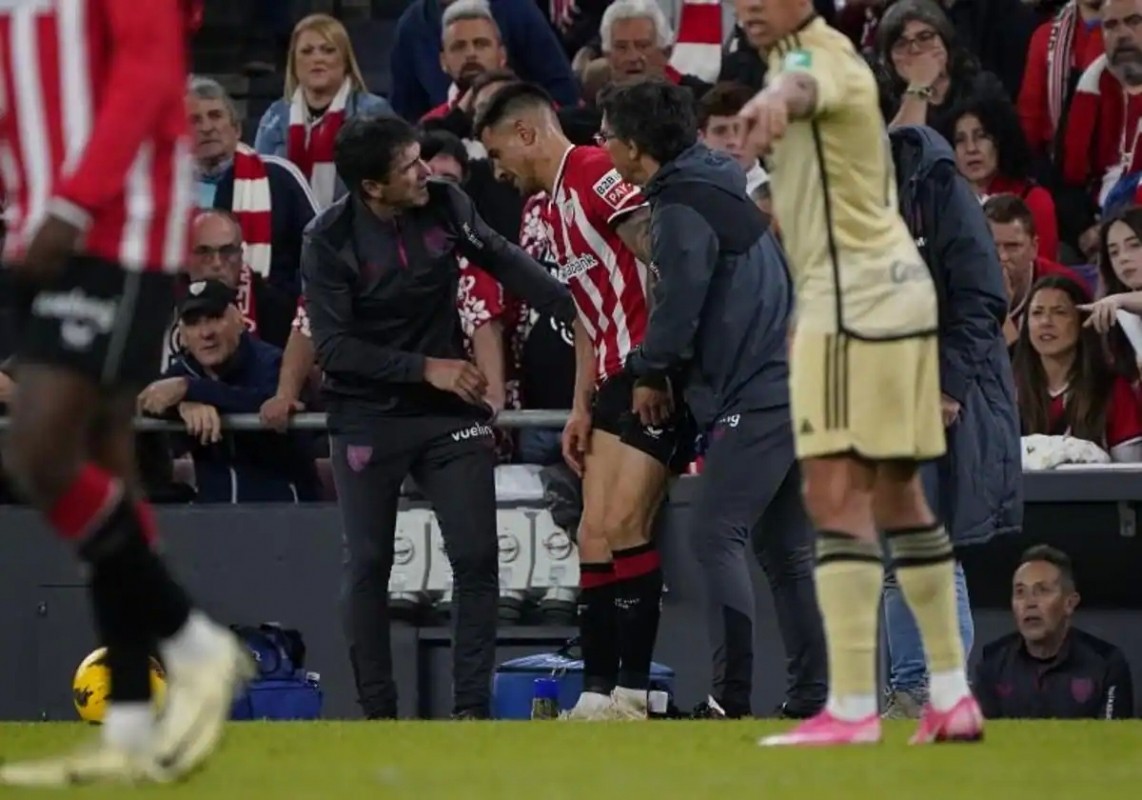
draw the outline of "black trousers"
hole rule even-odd
[[[706,579],[709,635],[714,667],[714,696],[730,715],[749,715],[753,668],[755,601],[746,550],[749,541],[769,582],[787,659],[788,680],[786,706],[793,713],[811,713],[823,706],[827,692],[827,658],[823,628],[814,592],[814,532],[803,508],[800,481],[788,408],[730,414],[718,420],[711,431],[692,519],[698,527],[691,538]]]
[[[400,488],[410,473],[435,509],[454,575],[453,630],[454,710],[486,713],[490,704],[490,688],[495,656],[498,597],[498,546],[495,503],[493,433],[490,427],[469,418],[437,417],[394,417],[371,421],[368,433],[342,433],[331,435],[331,462],[342,515],[345,558],[343,601],[345,629],[360,703],[367,718],[396,717],[397,692],[392,673],[388,595]]]

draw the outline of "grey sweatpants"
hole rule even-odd
[[[493,437],[491,428],[474,420],[452,417],[405,417],[374,420],[368,433],[331,435],[331,463],[342,516],[345,557],[343,596],[344,623],[360,703],[367,718],[396,717],[397,702],[392,670],[387,587],[392,569],[396,519],[401,485],[409,474],[429,499],[437,516],[454,575],[453,630],[454,710],[485,714],[489,711],[491,678],[494,666],[498,604],[498,542],[496,526]]]
[[[755,600],[746,552],[746,542],[752,542],[754,553],[769,582],[787,659],[788,679],[786,707],[798,715],[816,712],[824,703],[827,691],[827,659],[824,634],[813,585],[814,555],[813,530],[803,508],[800,481],[788,408],[730,414],[718,420],[711,429],[692,519],[698,528],[691,538],[706,579],[708,603],[708,628],[714,667],[714,696],[730,715],[749,715],[753,667]]]

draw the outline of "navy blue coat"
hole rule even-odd
[[[220,442],[206,446],[190,438],[187,443],[195,465],[199,503],[315,501],[319,499],[320,488],[313,457],[311,436],[301,431],[291,431],[284,435],[268,431],[233,431],[224,433]],[[262,404],[275,394],[283,351],[244,332],[237,351],[219,379],[212,378],[190,354],[184,351],[173,360],[162,377],[184,377],[189,382],[184,400],[214,406],[220,414],[258,413]]]
[[[1018,530],[1022,524],[1022,479],[1020,429],[1011,365],[1001,328],[1008,309],[998,256],[980,203],[956,169],[953,152],[945,140],[929,127],[906,126],[890,131],[902,213],[934,277],[939,300],[939,337],[941,390],[962,406],[958,420],[948,429],[948,453],[925,471],[925,486],[957,547],[984,543],[995,535]]]

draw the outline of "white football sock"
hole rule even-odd
[[[197,610],[192,610],[185,625],[169,639],[159,644],[164,661],[176,664],[206,660],[216,655],[220,650],[222,638],[220,628],[204,614]]]
[[[105,742],[114,747],[140,753],[149,746],[153,737],[155,722],[155,716],[152,706],[147,702],[109,703],[102,727],[102,735]]]
[[[840,720],[850,722],[861,721],[878,713],[878,708],[876,694],[867,694],[865,695],[852,695],[837,697],[830,695],[827,701],[826,709],[831,715]]]
[[[953,706],[970,693],[966,672],[967,671],[961,668],[942,672],[935,672],[931,674],[929,688],[929,701],[933,708],[941,712],[950,710]]]

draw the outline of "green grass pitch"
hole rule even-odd
[[[912,723],[889,723],[882,745],[838,750],[766,750],[755,746],[759,735],[788,727],[776,722],[655,721],[646,723],[470,722],[332,723],[244,723],[231,726],[223,749],[204,771],[182,785],[128,789],[88,787],[65,792],[81,798],[210,798],[214,800],[356,800],[362,798],[407,798],[414,800],[481,800],[495,798],[539,800],[673,800],[784,800],[913,800],[1041,800],[1048,798],[1135,800],[1142,796],[1142,722],[990,722],[986,743],[913,748],[906,745]],[[58,723],[14,724],[0,724],[0,757],[7,759],[44,755],[80,742],[93,733],[87,725]],[[45,797],[45,792],[0,788],[0,798]]]

